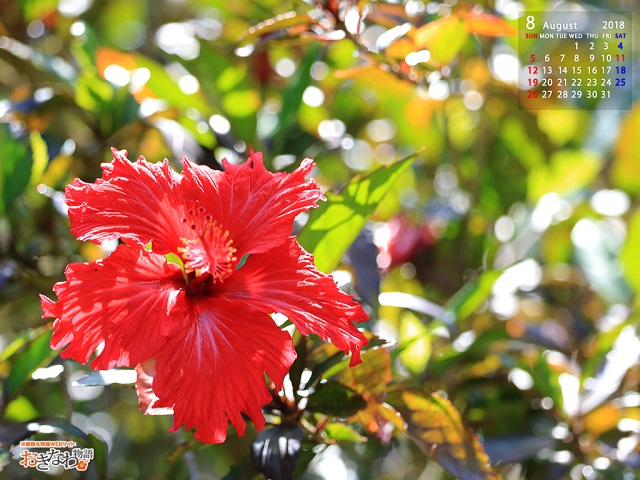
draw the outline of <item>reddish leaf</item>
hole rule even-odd
[[[470,11],[463,16],[465,23],[468,32],[486,36],[496,37],[511,36],[516,34],[516,29],[510,24],[503,19],[497,16],[482,12]]]
[[[489,459],[474,433],[464,426],[459,411],[446,399],[438,394],[427,394],[416,388],[409,388],[395,391],[389,394],[388,401],[398,409],[407,423],[407,431],[422,450],[429,455],[446,470],[457,478],[464,480],[498,480],[489,464]]]
[[[101,75],[104,73],[105,69],[111,65],[118,65],[128,70],[133,70],[137,68],[138,64],[134,56],[128,53],[111,48],[105,47],[99,47],[96,51],[96,57],[95,59],[97,68]]]

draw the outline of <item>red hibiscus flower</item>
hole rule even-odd
[[[196,427],[196,437],[207,444],[224,442],[229,421],[241,435],[245,432],[245,413],[260,430],[265,423],[261,408],[271,400],[264,373],[281,389],[283,380],[296,356],[290,335],[275,324],[270,314],[283,313],[302,334],[314,333],[352,355],[352,366],[360,362],[359,351],[368,341],[352,324],[368,319],[360,305],[337,288],[331,277],[315,269],[312,255],[303,250],[291,234],[294,217],[324,198],[315,181],[304,181],[314,164],[307,158],[294,173],[268,173],[258,152],[241,167],[224,162],[224,173],[184,161],[181,175],[172,170],[167,161],[154,165],[141,158],[132,164],[124,151],[113,150],[114,161],[103,165],[103,178],[89,184],[77,179],[65,190],[72,232],[79,240],[99,243],[116,237],[123,242],[109,257],[94,262],[70,264],[65,271],[67,280],[54,285],[57,303],[42,295],[43,318],[55,318],[51,348],[62,349],[61,356],[86,363],[98,348],[92,369],[138,366],[141,407],[151,413],[173,409],[174,429]]]

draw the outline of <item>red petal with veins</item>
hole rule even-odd
[[[225,174],[183,160],[183,185],[185,198],[198,198],[202,204],[211,211],[215,220],[229,232],[237,252],[238,259],[248,253],[262,253],[285,242],[292,232],[293,222],[298,214],[316,206],[316,201],[325,199],[315,181],[305,182],[305,178],[315,164],[309,159],[305,159],[293,173],[270,173],[264,166],[261,153],[252,153],[248,161],[242,165],[233,165],[224,160]]]
[[[286,315],[302,334],[314,333],[331,342],[346,353],[352,352],[351,366],[360,363],[360,349],[367,344],[367,338],[352,324],[368,320],[367,314],[353,298],[340,290],[336,285],[332,277],[317,270],[313,263],[313,256],[305,251],[293,236],[286,243],[263,254],[250,255],[245,264],[224,282],[225,295],[229,300],[234,299],[252,302],[266,312],[277,312]]]
[[[252,420],[258,430],[263,429],[265,422],[261,408],[272,399],[265,384],[265,372],[280,390],[284,378],[296,356],[289,334],[280,330],[269,316],[256,310],[251,304],[223,299],[201,297],[193,300],[190,316],[190,325],[165,348],[157,358],[153,389],[159,400],[155,402],[154,407],[174,407],[174,431],[183,425],[188,429],[196,426],[196,438],[207,443],[220,443],[225,440],[229,421],[233,424],[239,435],[243,435],[245,430],[244,413]]]
[[[127,159],[126,152],[113,149],[114,162],[102,165],[103,177],[94,183],[86,183],[77,179],[65,189],[71,225],[71,233],[79,240],[98,243],[115,238],[120,238],[130,245],[145,245],[153,241],[154,252],[162,254],[174,252],[181,243],[180,238],[184,237],[188,227],[182,221],[184,199],[179,196],[179,184],[182,177],[173,171],[166,160],[155,165],[141,158],[134,164]]]
[[[44,318],[56,318],[50,347],[56,350],[66,347],[61,353],[62,358],[72,358],[82,363],[86,363],[98,346],[104,342],[104,349],[90,365],[95,369],[106,369],[118,366],[133,366],[157,355],[166,343],[168,338],[185,329],[186,315],[186,300],[184,278],[181,270],[177,265],[168,263],[164,257],[146,250],[120,245],[109,257],[94,262],[69,264],[64,272],[68,280],[56,284],[53,289],[59,299],[57,303],[41,295],[41,303]]]

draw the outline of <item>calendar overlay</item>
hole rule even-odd
[[[631,12],[573,11],[569,12],[552,11],[548,12],[525,12],[518,21],[518,52],[521,64],[519,75],[518,103],[520,108],[529,110],[576,109],[630,110],[632,105],[632,68],[633,62],[632,21]]]

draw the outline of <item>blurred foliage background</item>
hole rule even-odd
[[[187,158],[218,169],[222,158],[241,163],[250,149],[262,151],[271,170],[292,170],[304,156],[317,160],[315,177],[324,188],[338,191],[352,178],[394,164],[398,174],[373,216],[362,213],[350,248],[333,238],[322,256],[316,249],[323,239],[306,229],[300,240],[344,288],[354,290],[371,313],[370,329],[390,346],[369,352],[374,369],[360,379],[335,371],[337,379],[362,394],[365,383],[378,407],[400,385],[446,396],[479,438],[498,476],[507,479],[634,479],[640,471],[640,423],[638,307],[640,300],[640,108],[605,110],[590,102],[581,109],[532,111],[518,108],[517,19],[521,11],[584,8],[638,12],[638,0],[571,2],[539,0],[342,2],[177,0],[0,0],[0,374],[4,379],[0,429],[2,478],[31,478],[38,473],[19,466],[10,445],[29,435],[53,432],[97,449],[89,478],[224,478],[251,478],[236,466],[246,459],[255,431],[220,445],[194,446],[188,433],[168,434],[169,418],[141,416],[135,394],[130,385],[76,386],[89,368],[61,360],[48,346],[50,331],[41,318],[38,293],[48,294],[70,261],[89,261],[105,256],[114,245],[79,244],[68,232],[63,189],[76,177],[93,182],[112,146],[152,160]],[[338,420],[301,455],[298,479],[451,479],[446,462],[435,462],[391,420],[377,431],[352,418],[346,423]],[[419,152],[410,166],[400,169],[394,161]]]

